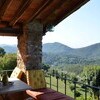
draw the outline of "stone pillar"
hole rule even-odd
[[[26,82],[35,89],[42,88],[46,86],[45,82],[45,78],[44,74],[41,69],[42,57],[42,39],[43,29],[43,25],[40,23],[36,21],[32,22],[23,26],[23,33],[19,33],[21,34],[17,37],[18,39],[18,47],[17,62],[17,67],[18,67],[24,72],[21,77],[21,79],[22,81]],[[22,98],[24,93],[22,92],[20,92],[20,94],[15,93],[11,96],[12,98],[14,94],[14,97],[16,97],[16,100],[25,100],[23,99]]]
[[[23,75],[22,80],[26,82],[27,82],[27,84],[33,87],[33,89],[45,88],[46,87],[46,83],[44,73],[41,69],[42,63],[42,41],[43,29],[43,25],[36,21],[32,22],[28,24],[23,27],[23,33],[18,36],[18,51],[17,66],[21,69],[22,69],[25,74]]]
[[[18,48],[17,61],[17,65],[20,69],[25,70],[29,70],[36,69],[34,70],[41,69],[42,57],[42,39],[43,29],[43,25],[40,23],[36,21],[29,23],[24,26],[23,29],[23,33],[18,36]]]

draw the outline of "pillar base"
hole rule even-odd
[[[28,85],[32,86],[33,89],[37,89],[46,88],[46,82],[45,78],[44,71],[39,69],[40,70],[27,70],[26,73],[27,77],[27,81]]]

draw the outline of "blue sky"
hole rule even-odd
[[[90,1],[68,17],[59,24],[54,28],[54,32],[49,32],[44,36],[43,41],[44,43],[53,42],[59,42],[67,45],[68,46],[75,48],[85,47],[86,46],[96,43],[100,42],[100,19],[99,21],[100,17],[100,0],[92,0]]]
[[[86,46],[97,43],[100,43],[100,19],[99,21],[100,15],[100,0],[90,0],[88,3],[83,6],[78,10],[72,14],[60,23],[54,28],[54,32],[47,32],[45,36],[43,38],[43,43],[48,43],[59,42],[64,44],[70,47],[75,48],[85,47]],[[0,37],[0,44],[17,44],[17,39],[16,37],[12,38],[14,37]]]

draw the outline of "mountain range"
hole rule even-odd
[[[15,45],[11,45],[1,44],[0,47],[4,49],[6,53],[16,53],[17,51],[17,46]]]
[[[75,49],[62,44],[57,42],[53,43],[51,43],[43,44],[43,62],[54,66],[64,66],[72,64],[75,65],[100,65],[100,43],[97,43],[83,48],[79,48]]]
[[[42,48],[43,54],[43,63],[44,63],[56,66],[60,65],[63,66],[61,65],[65,66],[67,64],[100,64],[100,43],[97,43],[86,47],[80,48],[72,48],[63,44],[56,42],[52,43],[49,43],[43,44]],[[0,47],[4,48],[7,54],[8,53],[16,53],[17,51],[17,46],[15,45],[0,45]]]
[[[43,44],[43,52],[48,53],[60,54],[64,54],[76,56],[84,58],[84,57],[87,58],[97,58],[95,59],[100,58],[100,43],[97,43],[86,47],[80,48],[75,48],[77,49],[72,48],[60,43],[56,42],[54,43],[49,43]]]

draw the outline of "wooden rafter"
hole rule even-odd
[[[8,26],[8,22],[4,21],[0,21],[0,26],[4,26],[4,27]]]
[[[6,0],[3,5],[0,9],[0,20],[2,20],[2,18],[5,13],[13,0]]]
[[[65,0],[59,0],[59,2],[58,2],[54,5],[54,9],[53,7],[49,12],[49,14],[45,14],[42,18],[44,24],[46,24],[48,19],[49,19],[49,16],[53,14],[57,9],[61,7],[61,4],[62,6],[65,2]],[[57,15],[53,16],[56,17],[56,16]],[[52,16],[51,18],[53,18]],[[51,21],[50,23],[52,23]]]
[[[7,27],[5,28],[0,28],[0,33],[13,33],[17,34],[22,33],[22,29],[16,28]]]
[[[81,0],[76,2],[73,0],[71,1],[73,2],[67,2],[67,1],[63,3],[61,7],[60,6],[58,10],[57,8],[54,12],[53,10],[53,14],[52,12],[51,15],[45,18],[45,21],[42,23],[47,24],[49,24],[50,23],[54,25],[54,26],[58,24],[60,22],[65,18],[74,12],[78,9],[84,4],[90,0],[85,1],[83,0],[84,1]],[[57,14],[60,13],[62,14]],[[65,8],[66,6],[66,10]],[[56,12],[56,10],[57,10],[57,11]],[[63,17],[62,18],[62,16],[63,16]]]
[[[50,4],[51,1],[52,3],[52,0],[47,0],[36,12],[36,13],[31,16],[31,17],[26,23],[31,21],[35,19],[33,18],[37,18],[35,17],[37,16],[41,13],[43,9],[46,9],[44,8]]]
[[[41,24],[43,24],[44,27],[44,31],[46,27],[51,27],[52,25],[55,26],[68,16],[82,6],[82,5],[84,5],[85,3],[88,2],[89,0],[0,0],[0,28],[4,28],[4,29],[1,29],[1,32],[4,32],[4,33],[7,32],[8,33],[8,32],[14,33],[14,31],[8,30],[8,27],[10,27],[11,28],[12,27],[15,30],[15,28],[20,28],[20,27],[23,27],[23,25],[25,25],[27,23],[28,24],[30,22],[34,20],[37,20],[42,23]],[[7,32],[7,30],[9,31]],[[4,30],[5,29],[5,31]],[[1,33],[0,34],[1,35]],[[7,28],[7,29],[6,29]],[[3,33],[2,34],[3,34]]]
[[[63,11],[62,15],[58,15],[55,20],[52,21],[55,21],[55,25],[56,25],[61,21],[67,17],[78,9],[83,5],[87,3],[89,0],[84,1],[84,0],[83,1],[81,0],[80,2],[74,3],[74,4],[71,8],[69,5],[69,9],[66,10],[66,9],[63,10],[62,13]],[[67,14],[66,15],[66,13],[67,13]],[[63,17],[62,18],[62,16],[63,16]]]
[[[0,7],[2,7],[3,3],[4,5],[5,0],[0,0]]]
[[[70,3],[66,1],[67,2],[62,2],[62,5],[61,5],[53,11],[52,11],[50,15],[45,18],[47,20],[43,21],[43,23],[48,25],[49,23],[54,24],[56,23],[54,23],[56,19],[58,20],[61,15],[62,17],[62,14],[70,12],[69,11],[68,7],[70,7],[72,9],[74,8],[67,5],[71,4]],[[58,13],[61,13],[59,16]],[[74,0],[72,0],[72,1],[73,1]],[[65,6],[65,5],[66,5],[67,6]],[[65,8],[66,7],[66,10]]]
[[[12,21],[8,24],[12,26],[15,25],[22,15],[28,7],[29,7],[33,0],[26,0],[28,1],[24,1],[21,6],[20,8],[19,6],[18,12],[14,17],[12,20]]]
[[[43,23],[45,23],[46,19],[57,9],[65,2],[65,0],[59,0],[57,2],[54,1],[54,3],[51,4],[51,5],[49,5],[49,7],[43,11],[43,13],[46,11],[47,12],[49,8],[49,13],[46,13],[45,15],[42,15],[42,14],[40,16],[43,16],[43,17],[41,17],[42,18]],[[50,10],[49,7],[54,6]],[[47,11],[46,10],[47,10]]]

